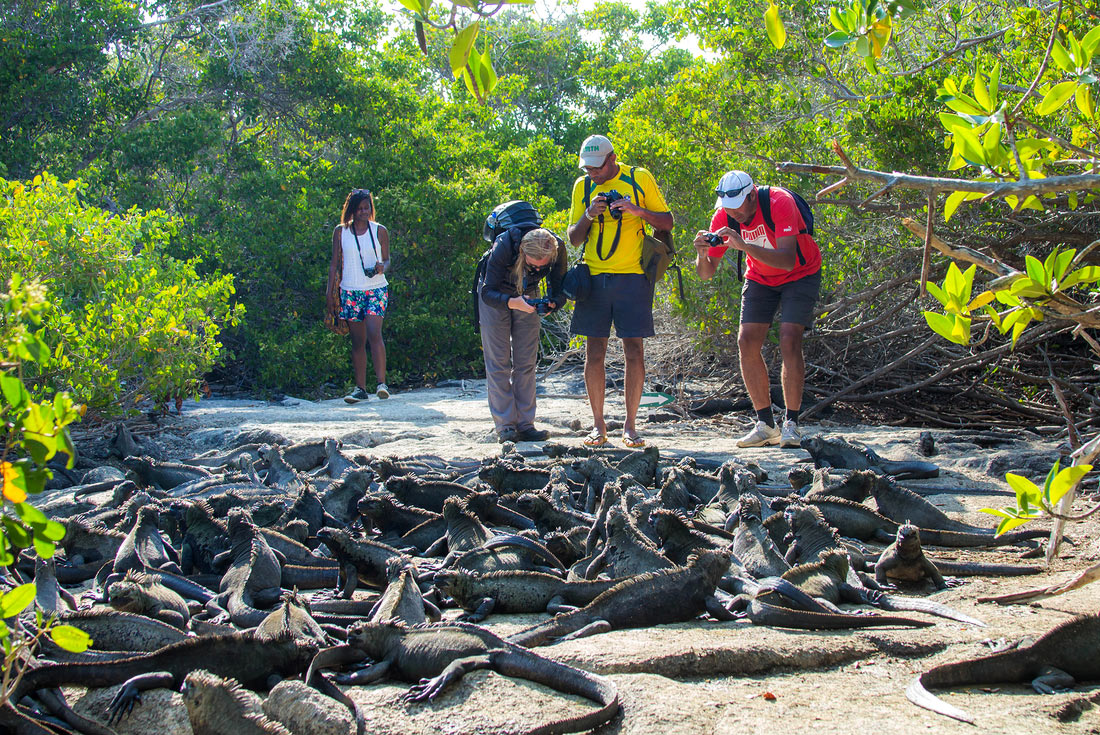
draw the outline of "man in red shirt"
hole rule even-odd
[[[802,438],[797,426],[806,372],[802,346],[804,330],[813,323],[813,311],[820,287],[821,254],[790,192],[776,187],[757,188],[749,174],[742,171],[727,171],[717,187],[716,211],[708,231],[699,231],[694,241],[697,252],[696,269],[701,279],[710,280],[728,247],[744,252],[749,262],[742,293],[738,342],[741,373],[758,419],[752,429],[736,443],[740,447],[766,446],[798,447]],[[780,315],[779,341],[782,360],[781,384],[787,413],[782,427],[777,427],[772,411],[768,370],[761,351],[778,308]],[[768,197],[768,218],[759,203],[762,196]],[[720,245],[707,240],[712,233],[722,240]]]

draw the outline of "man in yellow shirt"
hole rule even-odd
[[[624,399],[626,412],[622,440],[627,447],[644,447],[635,425],[644,383],[644,338],[654,335],[652,308],[654,286],[647,279],[640,264],[645,225],[662,230],[671,230],[673,217],[652,175],[647,170],[619,163],[611,142],[603,135],[592,135],[583,142],[578,165],[587,174],[577,179],[573,187],[568,235],[571,246],[583,246],[584,260],[592,275],[591,295],[575,304],[571,333],[586,336],[585,383],[595,426],[584,443],[589,446],[599,446],[607,441],[604,414],[606,379],[605,356],[612,323],[623,342],[626,363]]]

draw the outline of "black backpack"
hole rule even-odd
[[[800,194],[792,190],[783,188],[792,196],[805,226],[798,234],[805,234],[814,235],[814,215],[808,203]],[[775,226],[771,215],[770,202],[770,196],[771,186],[759,186],[758,191],[758,205],[767,228],[774,232]],[[738,251],[737,278],[742,279],[744,251]],[[742,225],[731,218],[726,213],[727,227],[740,230]],[[806,261],[799,247],[796,244],[796,254],[800,265],[805,265]]]
[[[483,229],[483,238],[492,245],[500,234],[514,227],[522,227],[529,224],[528,229],[541,225],[542,219],[537,210],[529,202],[522,200],[512,200],[498,205],[488,214]]]
[[[469,292],[472,298],[472,324],[476,333],[480,333],[480,286],[487,268],[487,264],[497,237],[513,228],[517,228],[524,233],[541,225],[542,219],[537,210],[528,202],[521,200],[512,200],[498,205],[487,216],[483,230],[483,238],[490,243],[490,247],[484,251],[476,266],[472,288]]]

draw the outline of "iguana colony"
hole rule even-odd
[[[957,584],[959,576],[1032,574],[1037,567],[952,562],[924,546],[981,549],[1025,542],[1044,532],[1021,532],[994,538],[991,529],[960,523],[894,479],[938,476],[935,464],[885,460],[872,450],[840,439],[809,438],[802,443],[818,470],[792,469],[789,487],[770,485],[762,468],[732,456],[726,463],[664,462],[655,446],[636,452],[545,444],[543,457],[506,453],[482,464],[351,456],[334,439],[286,445],[255,442],[174,463],[155,459],[122,428],[114,444],[123,462],[72,473],[74,485],[55,487],[40,505],[68,529],[55,561],[34,568],[33,556],[21,555],[16,573],[39,580],[38,608],[90,633],[93,648],[75,655],[49,643],[28,663],[11,704],[0,709],[0,731],[106,733],[139,702],[141,689],[161,686],[181,690],[195,733],[293,733],[293,729],[262,714],[256,699],[281,676],[298,676],[356,713],[355,706],[322,670],[372,661],[370,667],[335,678],[350,687],[388,676],[412,683],[408,701],[428,700],[474,669],[486,668],[590,699],[598,708],[585,716],[532,724],[526,731],[548,733],[589,729],[612,719],[621,706],[611,681],[547,659],[530,649],[601,632],[695,620],[807,629],[928,626],[945,617],[977,627],[980,620],[917,594],[925,582],[936,591]],[[1078,678],[1100,679],[1092,658],[1068,652],[1084,635],[1096,640],[1096,617],[1062,626],[1030,646],[957,665],[935,667],[912,684],[908,694],[918,704],[964,720],[923,688],[1000,681],[1051,681],[1050,665]],[[101,723],[75,714],[54,687],[71,684],[96,687],[124,683]],[[476,625],[501,614],[536,616],[506,638]],[[90,580],[94,588],[76,600],[64,588]],[[42,718],[49,711],[67,725]],[[18,623],[30,630],[33,615]]]

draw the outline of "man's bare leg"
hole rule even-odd
[[[604,409],[606,386],[606,374],[605,361],[608,338],[599,338],[587,337],[586,342],[586,349],[584,373],[586,391],[593,417],[595,427],[601,435],[606,435],[606,424],[604,416]]]
[[[805,376],[805,363],[803,349],[803,337],[805,329],[803,325],[795,323],[780,323],[780,346],[782,358],[781,381],[785,405],[787,409],[800,410],[802,401]]]
[[[758,411],[771,406],[770,388],[767,367],[762,355],[762,348],[771,324],[759,323],[742,323],[739,330],[738,341],[740,369],[745,386],[753,405],[754,410]]]
[[[625,356],[625,377],[624,398],[626,409],[624,432],[636,433],[635,424],[644,385],[645,370],[644,353],[644,338],[624,338],[622,342]]]

